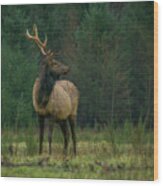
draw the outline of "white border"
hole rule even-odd
[[[108,185],[113,185],[118,186],[123,184],[126,186],[141,184],[142,185],[157,185],[162,186],[163,184],[163,163],[162,159],[163,155],[163,148],[161,148],[161,142],[163,142],[163,130],[162,132],[163,126],[162,128],[163,122],[163,114],[161,114],[161,110],[163,110],[163,79],[163,54],[162,50],[163,46],[161,46],[163,42],[163,35],[162,37],[163,29],[163,21],[161,21],[163,18],[163,0],[157,0],[159,7],[159,38],[159,96],[159,148],[159,180],[155,181],[156,182],[142,181],[122,181],[100,180],[84,180],[61,179],[43,179],[21,178],[0,178],[0,185],[4,186],[34,186],[37,184],[40,186],[46,185],[51,186],[51,185],[70,186],[74,186],[78,185],[81,186],[86,185],[86,184],[91,186]],[[22,0],[24,1],[18,0],[1,0],[0,4],[4,5],[5,4],[37,4],[58,3],[68,3],[73,2],[71,3],[82,2],[123,2],[124,0],[95,0],[97,1],[91,0],[60,0],[48,0],[47,2],[44,0]],[[135,0],[133,0],[128,0],[128,2],[131,2]]]
[[[62,3],[86,3],[91,2],[89,3],[93,2],[91,3],[96,2],[127,2],[127,0],[49,0],[48,1],[42,0],[1,0],[1,4],[31,4],[29,3],[34,4],[49,4],[47,3],[51,4],[50,3],[54,4],[57,3],[55,4]],[[144,1],[142,0],[128,0],[129,1]],[[154,1],[152,0],[143,0],[146,1]],[[157,1],[159,0],[155,0]]]

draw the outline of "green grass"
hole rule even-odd
[[[53,147],[52,155],[48,157],[48,144],[46,139],[44,143],[44,150],[43,155],[39,156],[38,153],[38,140],[37,129],[31,130],[20,130],[15,136],[11,130],[2,130],[2,155],[3,161],[12,163],[10,166],[6,164],[2,165],[2,170],[1,172],[2,176],[13,177],[24,177],[57,178],[104,179],[151,180],[153,180],[154,169],[153,160],[153,132],[150,130],[145,130],[141,123],[136,127],[134,127],[127,122],[124,127],[115,129],[113,127],[109,127],[99,132],[93,129],[77,130],[78,144],[77,142],[78,155],[73,158],[72,151],[72,142],[69,146],[69,155],[65,158],[62,153],[63,147],[63,139],[60,131],[57,127],[53,135]],[[13,151],[12,156],[9,147],[12,144]]]

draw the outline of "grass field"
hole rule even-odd
[[[45,136],[44,151],[40,157],[38,154],[38,133],[36,128],[30,129],[32,128],[17,130],[2,129],[2,169],[1,174],[5,177],[11,177],[56,178],[102,179],[141,180],[153,180],[154,168],[153,149],[153,131],[149,129],[144,129],[143,124],[140,123],[137,127],[133,127],[130,123],[126,123],[123,128],[118,128],[108,127],[100,131],[93,129],[77,129],[77,137],[78,141],[77,146],[78,153],[76,157],[73,157],[72,152],[72,144],[70,139],[69,154],[66,158],[62,155],[63,145],[63,141],[61,132],[58,127],[55,128],[53,136],[53,148],[52,155],[48,157],[48,149],[47,136]]]

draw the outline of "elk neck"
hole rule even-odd
[[[39,80],[40,78],[40,86],[38,94],[38,103],[41,107],[45,107],[47,104],[49,100],[50,95],[52,91],[56,81],[59,79],[59,75],[55,73],[52,73],[48,67],[48,66],[44,64],[45,65],[40,65]]]

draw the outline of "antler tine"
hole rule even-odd
[[[48,41],[47,36],[45,33],[45,39],[43,45],[45,48],[47,44],[47,39]]]
[[[29,32],[27,28],[26,33],[26,37],[29,39],[35,39],[34,36],[32,36]]]
[[[40,49],[43,55],[47,55],[46,51],[45,51],[47,43],[47,37],[46,35],[44,43],[42,43],[38,36],[38,30],[36,24],[34,24],[33,27],[34,36],[32,36],[29,32],[27,28],[26,33],[26,35],[28,39],[33,40],[34,40],[37,45]]]
[[[37,39],[39,45],[45,49],[47,44],[47,36],[45,33],[45,38],[44,42],[41,42],[41,41],[38,36],[38,31],[37,26],[35,23],[33,26],[33,30]]]
[[[35,36],[39,37],[38,36],[38,30],[36,24],[33,24],[33,30],[35,34]]]

